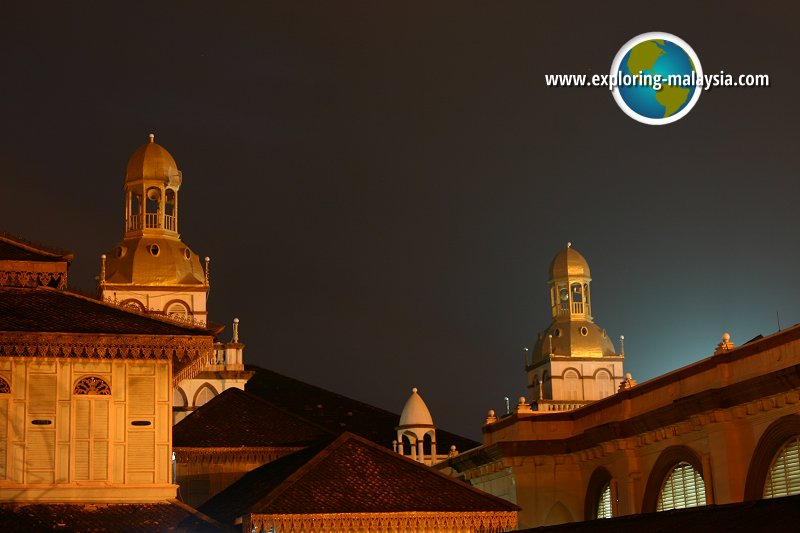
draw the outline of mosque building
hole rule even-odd
[[[796,498],[787,504],[772,499],[800,493],[800,325],[736,346],[726,332],[710,357],[637,385],[623,370],[623,352],[617,353],[605,330],[593,323],[589,268],[585,259],[569,245],[555,257],[550,269],[550,299],[553,321],[540,335],[531,359],[526,364],[532,400],[522,397],[513,412],[500,418],[491,410],[483,425],[484,443],[434,466],[490,493],[520,505],[519,528],[608,519],[601,524],[575,525],[576,531],[607,527],[606,531],[639,531],[644,524],[670,529],[679,524],[753,524],[770,509],[783,510],[796,504]],[[649,514],[673,511],[651,519]],[[696,508],[688,515],[678,510]]]
[[[539,334],[531,358],[526,367],[533,408],[539,411],[553,411],[570,410],[611,395],[618,389],[624,378],[623,369],[624,355],[617,352],[605,329],[594,323],[592,314],[591,279],[589,267],[583,256],[569,244],[554,258],[550,267],[549,288],[552,323]]]
[[[155,141],[155,134],[150,134],[149,141],[138,148],[128,160],[124,181],[124,239],[102,256],[98,287],[101,298],[146,314],[154,314],[201,325],[207,322],[207,304],[210,288],[210,257],[202,258],[182,241],[179,231],[179,192],[184,178],[172,155]],[[244,346],[239,340],[239,319],[234,319],[232,340],[226,343],[217,342],[212,356],[208,358],[207,366],[195,376],[179,376],[178,385],[174,390],[173,405],[174,422],[178,422],[189,413],[226,389],[234,387],[242,389],[252,373],[244,370],[243,355]]]
[[[97,299],[70,292],[66,278],[73,255],[0,234],[0,512],[2,531],[34,530],[111,531],[384,531],[462,533],[476,531],[499,533],[516,529],[519,507],[429,467],[479,443],[436,428],[427,407],[415,388],[400,416],[259,367],[245,367],[237,319],[229,342],[219,341],[223,328],[208,321],[209,257],[202,259],[182,241],[178,228],[178,196],[183,178],[173,158],[152,136],[130,157],[124,181],[125,221],[123,240],[101,257]],[[437,432],[449,453],[437,454]]]

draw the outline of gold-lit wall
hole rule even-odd
[[[154,501],[175,496],[175,487],[171,482],[171,372],[169,360],[104,360],[26,357],[22,358],[0,358],[0,376],[10,385],[10,393],[0,395],[0,499],[4,500],[73,501]]]

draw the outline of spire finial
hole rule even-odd
[[[412,393],[415,394],[418,392],[418,389],[415,387],[412,388]]]
[[[572,244],[571,242],[567,242],[567,248],[571,248]]]
[[[149,135],[150,143],[154,143],[154,137],[155,137],[154,133],[150,133]]]

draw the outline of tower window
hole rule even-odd
[[[599,399],[602,399],[612,395],[613,393],[613,389],[611,377],[609,373],[601,369],[596,375],[596,384],[597,392]]]
[[[584,327],[581,327],[580,330],[581,335],[586,336],[588,335],[588,328]]]
[[[185,248],[184,251],[184,255],[185,259],[189,260],[191,257],[191,251],[187,248]]]
[[[154,256],[158,256],[160,251],[159,246],[156,244],[152,244],[149,248],[150,253]]]
[[[577,372],[573,370],[567,370],[564,375],[564,387],[565,399],[570,400],[578,400],[578,384],[579,378]]]
[[[553,332],[553,336],[555,337],[559,337],[561,336],[561,332],[560,328],[556,328]]]

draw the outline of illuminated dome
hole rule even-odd
[[[417,388],[413,388],[411,395],[405,404],[401,414],[399,428],[410,427],[421,427],[419,426],[433,427],[433,422],[430,412],[425,403],[417,392]]]
[[[110,283],[155,286],[176,286],[189,285],[202,286],[205,282],[205,275],[200,258],[178,239],[161,237],[144,236],[124,240],[107,253],[106,272],[106,281]]]
[[[177,190],[180,186],[182,178],[180,172],[174,159],[166,149],[154,142],[154,134],[150,134],[150,141],[137,149],[130,158],[127,167],[125,179],[125,184],[141,181],[151,181],[160,182],[165,186],[170,186]]]
[[[588,264],[584,257],[571,246],[571,243],[567,243],[567,245],[553,260],[550,267],[550,280],[576,277],[587,278],[591,277]]]
[[[601,357],[617,355],[614,345],[603,328],[588,320],[579,320],[567,322],[554,322],[546,329],[539,333],[533,354],[534,360],[540,360],[547,359],[550,355],[576,357]]]

